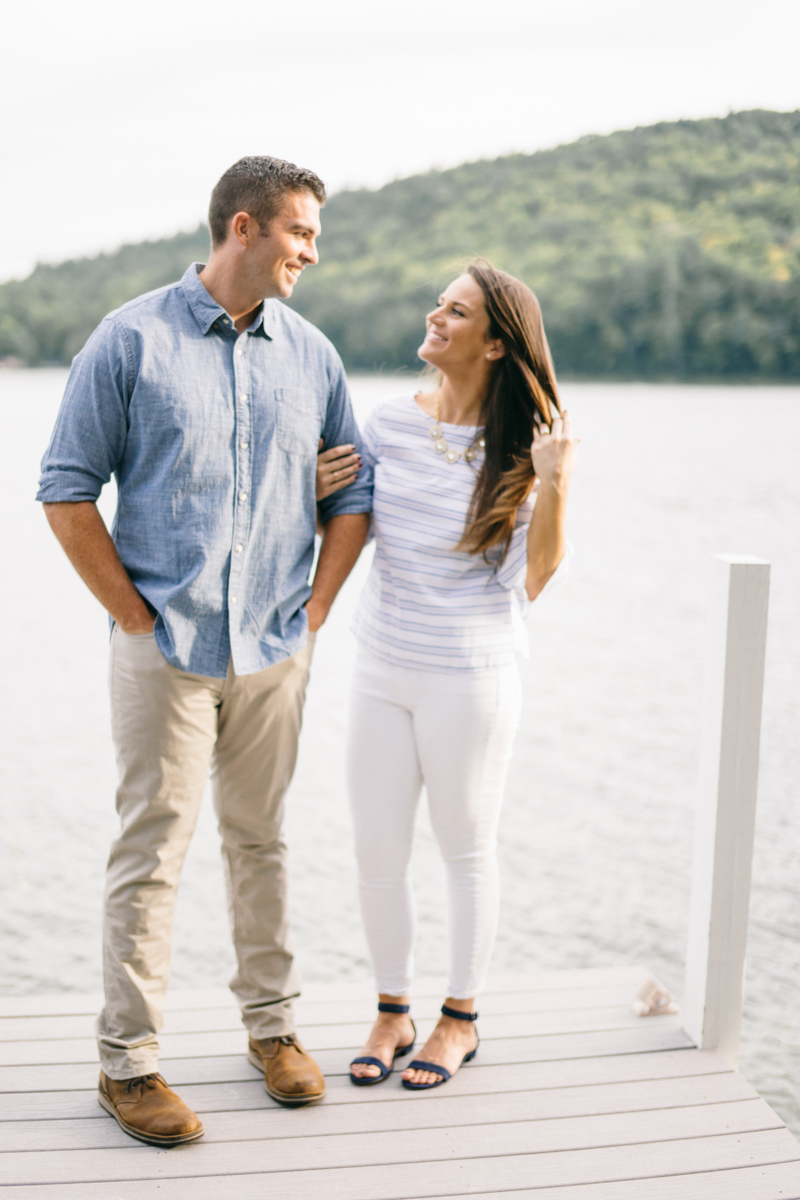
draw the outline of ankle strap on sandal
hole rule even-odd
[[[473,1022],[478,1019],[478,1012],[469,1013],[454,1009],[443,1004],[441,1008],[441,1013],[445,1016],[459,1020]]]
[[[407,1014],[410,1009],[410,1005],[405,1005],[379,1002],[377,1007],[379,1012],[383,1013],[402,1014]]]

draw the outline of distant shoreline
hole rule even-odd
[[[800,387],[800,376],[796,379],[756,376],[730,377],[710,376],[693,378],[664,376],[660,378],[592,376],[563,373],[558,376],[559,384],[571,384],[576,383],[597,386],[697,387],[712,388],[749,387],[762,387],[796,389]],[[354,369],[346,369],[347,377],[364,379],[372,377],[414,381],[416,374],[407,368],[385,369],[376,368],[372,370],[359,367]],[[10,364],[0,360],[0,377],[16,372],[25,374],[50,371],[69,372],[69,366],[59,363],[44,363],[32,366],[21,363]]]

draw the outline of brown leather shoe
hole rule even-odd
[[[307,1054],[295,1035],[257,1040],[249,1037],[248,1060],[265,1074],[265,1091],[274,1099],[285,1106],[294,1107],[322,1099],[326,1090],[325,1079],[315,1060]]]
[[[168,1086],[161,1075],[154,1073],[125,1080],[112,1080],[101,1071],[98,1089],[99,1104],[113,1117],[127,1134],[144,1142],[163,1147],[169,1147],[198,1139],[204,1134],[204,1128],[199,1119]]]

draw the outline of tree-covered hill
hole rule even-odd
[[[0,356],[19,358],[30,365],[49,363],[69,363],[105,314],[138,295],[168,283],[181,276],[190,262],[207,257],[209,240],[207,229],[202,225],[193,233],[184,233],[168,239],[123,246],[116,253],[69,261],[56,265],[38,265],[27,279],[0,284]]]
[[[750,377],[800,379],[800,113],[752,111],[717,119],[675,122],[585,139],[553,150],[477,162],[396,181],[377,191],[357,190],[333,195],[324,212],[320,264],[301,279],[291,304],[331,336],[349,367],[413,365],[425,314],[437,292],[470,256],[481,254],[527,281],[539,295],[558,370],[563,374],[649,378]],[[177,277],[190,260],[206,254],[207,236],[203,229],[168,240],[125,247],[114,255],[37,268],[28,279],[0,286],[0,355],[16,355],[30,363],[69,360],[104,313],[129,297]]]

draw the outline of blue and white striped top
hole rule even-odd
[[[375,470],[372,530],[377,545],[373,565],[354,617],[353,630],[357,638],[373,655],[397,665],[435,671],[474,670],[500,666],[512,660],[515,651],[527,655],[528,641],[522,617],[530,602],[526,597],[527,535],[536,495],[520,506],[508,555],[499,566],[500,550],[488,553],[493,562],[454,548],[462,535],[481,457],[471,465],[462,458],[452,465],[435,451],[429,432],[434,420],[423,412],[411,395],[380,404],[370,415],[364,427],[362,453],[365,464]],[[476,427],[440,423],[449,448],[464,451],[475,439]],[[541,594],[550,589],[567,570],[569,551]]]

